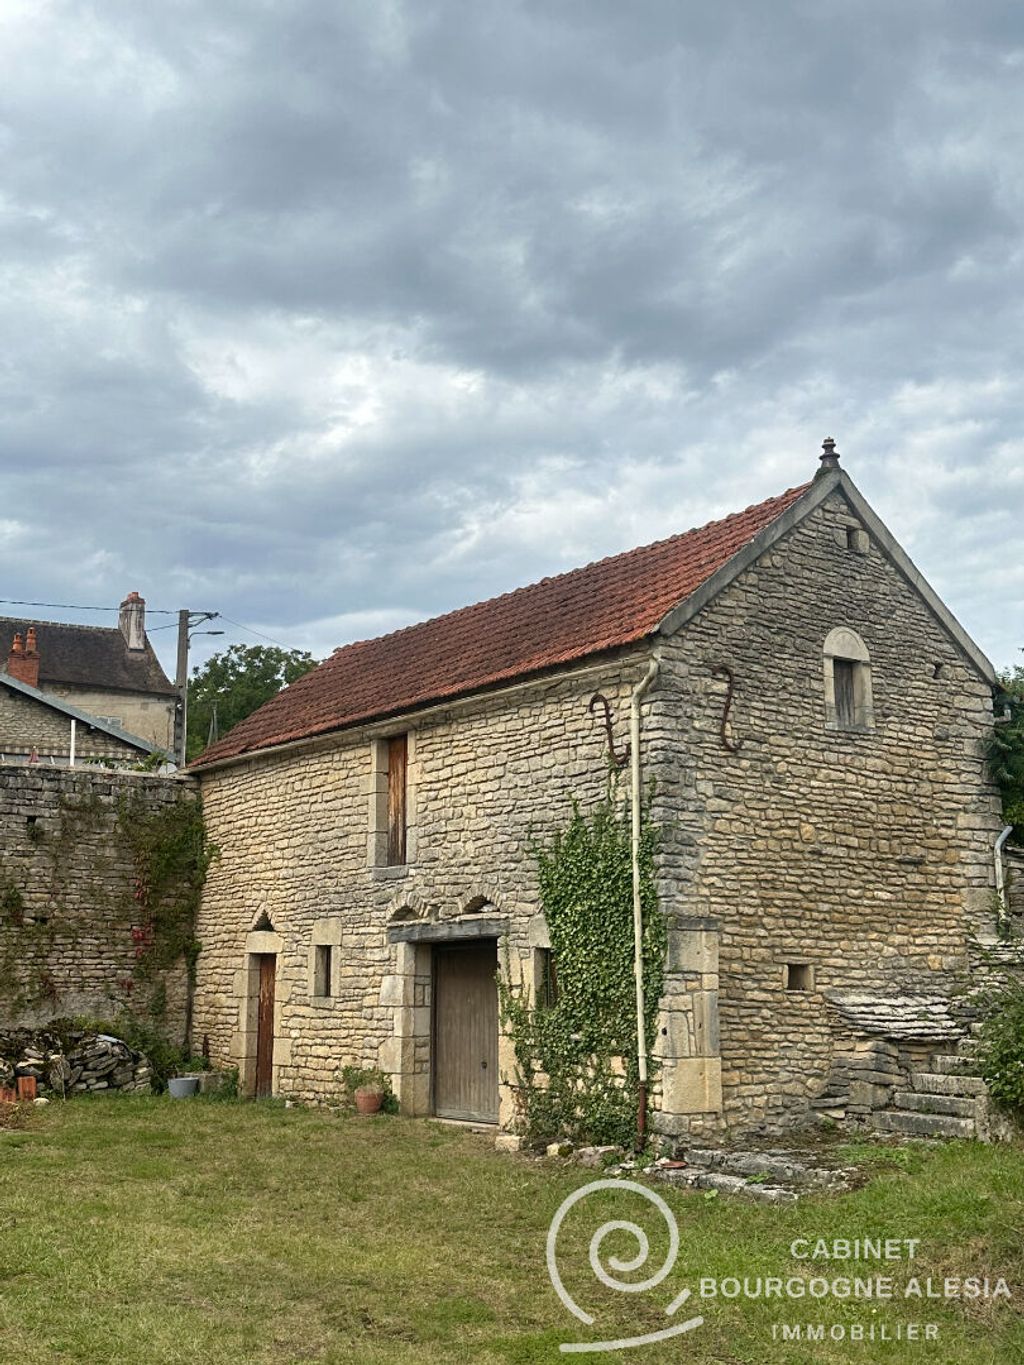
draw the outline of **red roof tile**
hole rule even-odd
[[[195,761],[198,766],[383,717],[537,673],[640,640],[653,632],[667,613],[687,599],[735,554],[794,503],[809,485],[803,485],[715,523],[603,560],[387,635],[342,647],[316,669],[292,684],[239,724]]]

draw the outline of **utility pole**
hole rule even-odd
[[[186,764],[187,731],[188,671],[189,647],[191,638],[196,634],[223,635],[223,630],[196,631],[194,627],[218,617],[218,612],[193,612],[186,608],[178,612],[177,652],[175,686],[178,698],[176,709],[174,746],[176,761],[181,769]]]

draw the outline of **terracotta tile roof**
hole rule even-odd
[[[143,650],[129,650],[119,628],[32,620],[18,617],[0,617],[0,667],[4,666],[15,632],[25,636],[30,625],[36,629],[40,661],[39,684],[44,691],[51,684],[72,684],[94,688],[174,696],[175,690],[162,668],[148,640]]]
[[[604,560],[392,633],[342,647],[316,669],[292,684],[239,724],[195,760],[197,766],[384,717],[531,675],[637,641],[652,633],[666,614],[693,594],[716,571],[799,498],[809,485],[803,485],[717,522]]]

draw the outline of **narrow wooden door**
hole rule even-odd
[[[272,1095],[273,1065],[275,978],[276,970],[276,954],[261,954],[259,958],[259,987],[257,1029],[256,1072],[255,1093],[256,1099]]]
[[[434,948],[434,1110],[439,1117],[496,1123],[498,1116],[498,1085],[497,944],[493,940],[462,947]]]

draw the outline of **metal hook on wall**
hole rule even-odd
[[[621,755],[616,751],[614,737],[611,707],[607,698],[601,692],[595,692],[589,701],[589,710],[592,715],[598,705],[603,707],[609,759],[612,764],[619,768],[625,767],[629,762],[631,754],[630,744],[627,743]]]
[[[726,697],[721,719],[720,732],[721,743],[728,752],[734,754],[739,752],[742,746],[742,742],[733,742],[728,735],[728,724],[735,691],[735,680],[732,670],[724,663],[713,665],[712,676],[725,678],[727,685]]]

